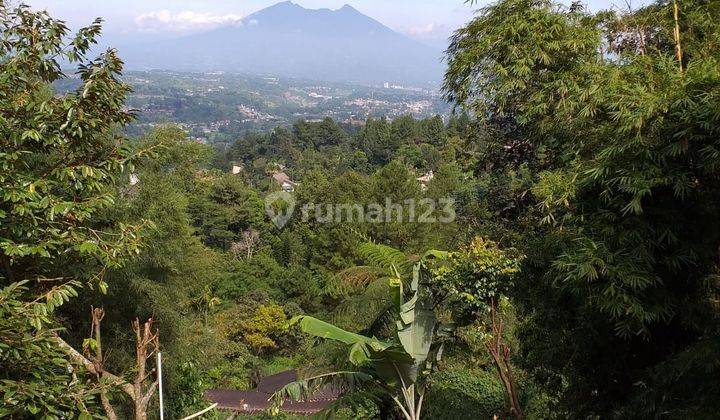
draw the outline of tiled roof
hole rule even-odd
[[[274,180],[280,184],[287,182],[287,183],[294,184],[294,183],[291,179],[286,173],[282,172],[277,172],[279,173],[274,173],[272,176]]]
[[[297,371],[290,370],[266,377],[260,380],[256,389],[251,391],[223,390],[209,390],[204,393],[206,398],[218,404],[217,408],[231,410],[246,413],[262,412],[268,409],[271,405],[269,401],[273,394],[281,389],[286,385],[297,380]],[[339,397],[339,393],[332,389],[326,388],[318,391],[309,399],[305,401],[285,401],[280,409],[285,412],[304,415],[309,414],[315,414],[323,410]]]

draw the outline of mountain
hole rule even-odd
[[[288,1],[266,8],[248,16],[238,24],[170,41],[162,41],[120,50],[129,69],[158,69],[192,71],[227,71],[331,81],[358,82],[392,82],[411,83],[440,81],[442,75],[441,52],[397,33],[348,5],[336,10],[324,9],[310,10]]]

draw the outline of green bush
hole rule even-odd
[[[335,404],[336,409],[330,408],[331,414],[329,418],[334,420],[369,419],[377,419],[381,418],[381,411],[379,406],[380,396],[365,392],[355,392],[341,397]]]
[[[502,386],[495,373],[481,370],[468,370],[455,368],[439,373],[434,377],[424,405],[425,417],[429,419],[474,419],[491,418],[495,414],[504,412],[506,407],[504,391]]]

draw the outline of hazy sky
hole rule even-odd
[[[38,9],[50,9],[54,16],[64,19],[74,27],[88,23],[93,17],[102,16],[106,21],[104,26],[106,35],[132,37],[151,32],[168,36],[207,29],[237,20],[249,14],[278,2],[280,0],[22,0]],[[294,0],[294,2],[308,8],[326,8],[337,9],[347,3],[392,28],[418,39],[442,39],[471,18],[474,7],[469,6],[462,0]],[[624,4],[624,0],[585,0],[592,11]],[[638,6],[646,0],[633,0],[633,4]],[[488,0],[480,0],[479,4],[488,4]]]

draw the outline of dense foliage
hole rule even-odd
[[[100,216],[113,205],[116,196],[114,186],[125,170],[131,168],[134,157],[114,130],[133,116],[123,108],[127,86],[117,80],[122,63],[111,49],[93,61],[85,56],[100,31],[100,20],[81,30],[66,43],[67,26],[43,12],[36,13],[23,6],[10,10],[2,2],[0,6],[1,31],[0,46],[0,275],[3,289],[0,300],[3,322],[0,356],[3,403],[0,414],[22,417],[24,413],[52,418],[62,418],[80,414],[86,416],[93,406],[91,388],[72,372],[80,366],[71,366],[58,346],[56,335],[59,326],[54,313],[85,285],[102,290],[108,288],[103,276],[107,270],[120,267],[124,257],[139,252],[139,232],[146,223],[140,218],[127,225]],[[76,91],[54,97],[51,84],[62,77],[60,59],[77,65],[81,84]]]
[[[718,254],[718,152],[720,81],[718,48],[718,2],[678,1],[680,13],[675,18],[672,2],[662,1],[630,14],[588,14],[576,5],[567,10],[544,0],[509,0],[490,6],[452,39],[446,85],[449,98],[472,108],[490,125],[504,132],[497,142],[515,150],[518,136],[524,141],[515,165],[533,168],[527,199],[515,218],[532,224],[517,231],[525,238],[517,243],[531,255],[523,270],[529,281],[518,284],[517,297],[523,316],[524,364],[557,388],[567,386],[565,410],[580,415],[711,417],[718,407],[717,360],[710,356],[718,350],[717,272]]]
[[[720,118],[720,10],[717,2],[704,0],[661,1],[635,11],[589,13],[576,4],[568,8],[543,0],[502,0],[483,9],[451,39],[444,91],[459,112],[450,118],[371,118],[361,125],[343,125],[328,119],[246,134],[228,148],[197,143],[178,127],[166,126],[130,139],[121,134],[134,115],[123,106],[129,89],[120,80],[122,64],[111,49],[93,61],[86,56],[100,30],[99,20],[70,39],[64,23],[27,8],[1,8],[0,118],[0,416],[58,418],[105,415],[99,400],[107,395],[122,418],[131,418],[131,404],[115,383],[97,380],[77,358],[89,357],[90,307],[104,307],[103,342],[107,370],[133,374],[136,348],[129,327],[136,318],[155,320],[163,352],[166,416],[177,419],[209,405],[202,395],[206,389],[252,389],[259,377],[296,367],[309,377],[320,372],[341,372],[349,393],[332,406],[337,418],[399,418],[422,386],[426,417],[631,418],[713,418],[720,407],[718,289]],[[389,214],[411,199],[424,220],[342,220],[328,214],[331,205]],[[381,374],[378,355],[389,349],[413,371],[413,395],[394,405],[410,387]],[[280,228],[266,215],[265,198],[291,186],[296,214]],[[71,84],[58,63],[78,64],[77,90],[53,89]],[[338,334],[340,344],[316,340],[302,332]],[[428,351],[409,342],[431,336]],[[371,381],[389,393],[358,386]],[[439,249],[434,258],[420,258],[429,249]],[[419,328],[414,319],[434,320]]]

